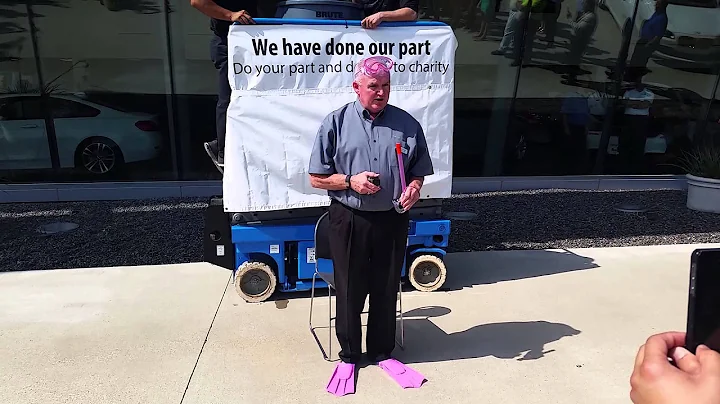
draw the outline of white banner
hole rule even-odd
[[[455,54],[457,43],[452,29],[445,25],[415,25],[380,27],[370,31],[338,21],[338,25],[232,25],[228,38],[229,78],[232,93],[227,115],[227,127],[223,189],[225,210],[231,212],[265,211],[329,205],[326,191],[310,187],[308,172],[309,157],[320,124],[326,115],[357,97],[352,88],[354,64],[364,57],[381,54],[391,57],[396,64],[391,75],[390,103],[404,109],[415,117],[423,127],[432,159],[435,174],[426,178],[422,194],[422,199],[450,197],[452,182],[452,150]]]

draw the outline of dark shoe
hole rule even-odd
[[[505,51],[499,50],[495,50],[491,52],[489,52],[493,55],[505,55]]]

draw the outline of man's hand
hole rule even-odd
[[[686,404],[720,404],[720,354],[702,345],[697,348],[695,356],[683,347],[685,340],[685,333],[679,332],[668,332],[652,336],[640,348],[636,357],[634,369],[630,381],[631,387],[630,398],[634,404]],[[671,357],[678,367],[674,367],[667,359]]]
[[[379,191],[380,187],[373,184],[369,181],[369,177],[377,177],[380,175],[373,172],[366,171],[355,175],[351,177],[350,182],[350,186],[352,189],[360,194],[373,194]]]
[[[420,198],[420,191],[418,187],[411,185],[409,185],[401,196],[399,201],[404,211],[408,211]]]
[[[361,26],[364,28],[369,29],[373,29],[377,27],[384,19],[384,14],[383,12],[380,12],[373,14],[365,18],[361,21]]]
[[[246,25],[249,24],[255,24],[255,22],[247,11],[243,10],[237,12],[233,12],[231,15],[231,21]]]

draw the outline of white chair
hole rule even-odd
[[[332,322],[336,319],[332,315],[332,289],[334,289],[334,274],[331,272],[320,272],[319,267],[321,262],[328,262],[332,266],[329,242],[329,217],[326,211],[319,219],[316,224],[314,236],[315,254],[315,271],[312,278],[309,327],[323,356],[326,361],[331,361],[333,336],[332,333]],[[315,331],[316,328],[325,328],[323,327],[313,327],[312,321],[313,309],[313,303],[315,295],[315,284],[318,276],[328,285],[328,338],[329,346],[328,353],[326,353]],[[399,307],[398,313],[400,321],[400,341],[396,336],[396,341],[400,348],[404,350],[404,327],[402,307],[402,281],[399,286],[399,291],[398,295]]]

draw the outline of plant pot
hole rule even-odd
[[[715,179],[699,177],[688,174],[686,175],[688,188],[687,201],[687,207],[692,210],[715,213],[720,213],[720,179]]]

